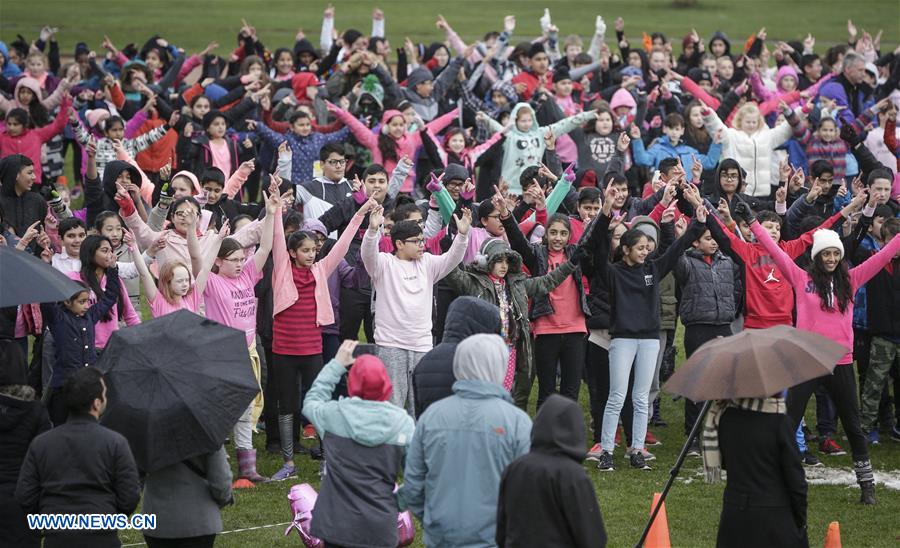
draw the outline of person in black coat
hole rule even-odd
[[[785,547],[808,546],[807,529],[807,483],[789,417],[782,413],[765,413],[729,407],[724,411],[719,423],[718,434],[723,467],[727,472],[727,483],[724,493],[717,542],[718,547]]]
[[[40,547],[40,535],[28,528],[25,514],[14,496],[17,479],[29,445],[36,436],[50,429],[51,425],[46,409],[40,402],[35,400],[35,392],[27,383],[27,367],[26,360],[19,345],[11,339],[0,339],[0,533],[0,545],[22,547]]]
[[[64,424],[35,437],[25,456],[14,495],[25,513],[61,514],[132,514],[140,500],[140,488],[137,468],[127,440],[120,434],[101,426],[98,421],[107,405],[107,388],[101,372],[93,367],[85,367],[72,374],[64,388],[69,417]],[[90,531],[53,530],[45,533],[44,548],[70,548],[74,546],[117,547],[121,545],[116,530]]]
[[[530,452],[510,463],[502,475],[497,512],[496,543],[500,546],[530,546],[601,547],[606,545],[607,537],[593,484],[581,464],[585,458],[586,432],[581,408],[577,403],[561,395],[554,394],[549,396],[537,413],[532,429]]]
[[[19,154],[12,154],[0,160],[0,206],[3,212],[3,221],[20,238],[24,235],[30,225],[37,221],[43,221],[47,213],[47,203],[38,192],[32,190],[35,179],[32,161],[26,156]]]
[[[413,379],[416,417],[421,417],[429,405],[452,394],[452,385],[456,381],[453,371],[453,360],[457,346],[463,340],[472,335],[481,333],[500,334],[501,323],[499,307],[475,297],[463,296],[454,300],[449,307],[445,323],[442,342],[425,354],[413,371]]]

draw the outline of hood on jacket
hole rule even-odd
[[[480,270],[486,273],[490,273],[495,263],[505,258],[508,263],[508,274],[516,274],[521,272],[522,260],[521,255],[512,249],[506,241],[501,238],[488,238],[482,243],[479,254],[475,258],[473,265]]]
[[[190,180],[192,184],[193,190],[192,195],[196,195],[201,193],[202,188],[196,175],[191,172],[186,170],[182,170],[173,175],[170,180],[173,180],[179,176],[184,177]]]
[[[505,343],[498,334],[474,334],[460,342],[456,349],[453,360],[453,370],[454,376],[458,381],[469,380],[478,380],[502,386],[508,363],[509,352]]]
[[[132,183],[140,187],[142,182],[140,172],[132,165],[127,162],[118,160],[115,160],[107,164],[104,171],[102,183],[104,192],[111,197],[116,194],[116,180],[123,171],[127,171],[130,175]]]
[[[454,163],[450,163],[445,167],[443,174],[443,183],[446,184],[450,181],[457,180],[466,181],[470,176],[468,170],[462,165]]]
[[[307,91],[307,87],[316,87],[319,83],[318,77],[313,72],[299,72],[292,77],[291,84],[295,97],[300,101],[310,101]]]
[[[782,80],[786,77],[793,77],[796,83],[799,85],[799,79],[797,71],[793,67],[789,65],[783,65],[778,71],[776,77],[776,85],[779,90],[782,90],[781,84]]]
[[[516,104],[518,97],[514,86],[507,81],[499,80],[492,84],[490,92],[488,93],[488,99],[490,99],[491,92],[495,91],[499,91],[506,97],[509,104]]]
[[[729,37],[723,32],[718,30],[713,33],[708,43],[708,50],[712,51],[711,45],[714,40],[721,40],[725,43],[726,47],[725,55],[731,56],[731,43]]]
[[[8,196],[16,196],[15,187],[16,180],[20,171],[25,164],[24,160],[28,160],[26,156],[19,154],[13,154],[0,160],[0,194]]]
[[[350,438],[356,442],[368,447],[373,447],[400,439],[410,440],[414,431],[414,424],[409,418],[405,410],[387,402],[367,400],[354,397],[352,398],[341,398],[338,402],[337,408],[344,421]]]
[[[716,190],[719,196],[721,196],[725,194],[721,187],[721,172],[731,169],[737,169],[739,173],[738,184],[736,191],[736,193],[742,193],[746,183],[746,172],[737,161],[731,158],[726,158],[721,161],[717,167],[714,177]]]
[[[519,102],[512,109],[510,117],[510,121],[512,124],[511,133],[515,132],[521,134],[526,134],[517,128],[516,122],[519,111],[523,110],[527,110],[531,112],[533,119],[533,123],[531,128],[528,133],[540,133],[536,113],[534,109],[529,103]]]
[[[615,92],[610,102],[610,108],[614,113],[616,108],[623,106],[633,109],[636,108],[637,104],[631,93],[624,89],[620,89]]]
[[[565,455],[579,462],[583,461],[587,455],[585,450],[587,438],[582,410],[578,404],[572,400],[558,394],[552,394],[543,404],[534,419],[531,438],[531,451],[535,452]]]
[[[14,102],[22,107],[18,97],[19,90],[23,87],[25,87],[32,91],[35,97],[35,100],[40,101],[43,97],[40,84],[37,80],[29,76],[23,76],[16,84],[13,97]]]
[[[390,398],[393,388],[383,362],[375,356],[366,354],[358,357],[349,371],[347,380],[348,394],[352,397],[358,397],[365,400],[382,402]]]
[[[312,219],[305,219],[301,228],[302,231],[317,232],[327,236],[329,233],[324,224],[319,220],[314,218]]]
[[[658,244],[660,233],[660,227],[650,216],[635,216],[632,220],[629,226],[630,229],[637,229]]]
[[[499,307],[478,298],[469,296],[462,296],[452,301],[447,313],[444,332],[442,341],[446,343],[458,343],[473,335],[480,334],[499,334],[501,326]]]
[[[415,69],[408,75],[406,88],[414,90],[416,85],[434,79],[434,75],[427,68],[420,66]]]
[[[319,59],[320,57],[318,52],[309,39],[303,38],[295,43],[294,50],[295,57],[299,59],[299,54],[304,53],[309,53],[313,55],[315,59]]]

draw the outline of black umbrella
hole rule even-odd
[[[83,287],[50,265],[29,253],[7,246],[0,246],[0,307],[6,307],[29,303],[59,302],[69,299]]]
[[[124,435],[128,440],[137,463],[142,470],[152,472],[191,457],[217,450],[259,390],[251,365],[245,334],[187,311],[183,310],[135,326],[115,331],[97,365],[108,377],[108,405],[102,421],[104,425]]]

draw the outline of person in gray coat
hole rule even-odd
[[[156,528],[143,535],[149,548],[189,547],[200,548],[213,546],[216,535],[223,530],[220,508],[233,503],[232,482],[232,473],[226,457],[225,449],[221,446],[217,451],[189,459],[148,474],[145,479],[142,513],[155,514],[157,518]]]

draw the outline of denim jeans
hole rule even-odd
[[[655,371],[660,342],[658,338],[650,339],[635,339],[613,338],[609,349],[610,369],[610,392],[604,413],[601,443],[602,448],[613,448],[615,432],[627,389],[628,381],[632,365],[634,363],[634,384],[632,395],[634,414],[632,437],[632,448],[643,449],[648,421],[649,393]]]

